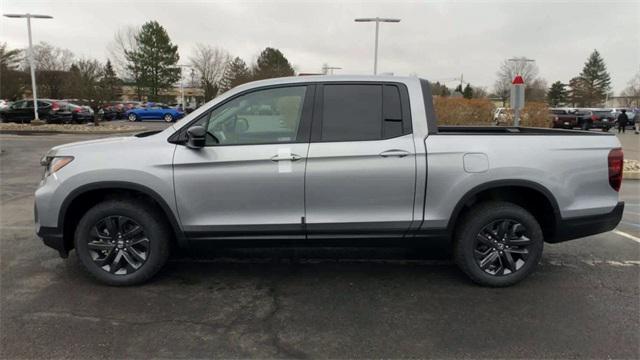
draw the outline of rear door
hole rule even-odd
[[[367,237],[401,237],[408,229],[413,217],[416,169],[415,150],[412,133],[408,94],[404,85],[392,83],[327,83],[318,86],[310,146],[307,161],[305,191],[307,232],[310,239],[340,237],[350,238]]]

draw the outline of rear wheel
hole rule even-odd
[[[80,221],[75,233],[75,245],[77,256],[87,271],[99,280],[110,285],[133,285],[145,282],[158,272],[166,262],[169,254],[170,231],[162,220],[162,216],[158,210],[146,204],[124,200],[110,200],[98,204],[89,210]]]
[[[164,121],[167,122],[172,122],[173,120],[173,116],[170,114],[165,114],[163,118]]]
[[[532,273],[540,260],[543,248],[543,235],[539,223],[530,213],[521,207],[511,203],[503,202],[487,202],[474,207],[462,218],[455,237],[454,254],[455,260],[459,267],[475,282],[482,285],[494,287],[510,286],[522,280]]]
[[[132,113],[128,115],[128,120],[132,122],[138,121],[137,120],[137,115]]]

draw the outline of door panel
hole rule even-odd
[[[413,219],[413,206],[415,187],[415,158],[412,135],[407,135],[397,138],[375,141],[311,143],[307,161],[306,190],[306,219],[309,238],[319,238],[337,236],[343,237],[379,236],[390,237],[403,235]]]
[[[178,145],[174,158],[174,176],[176,196],[180,218],[186,232],[192,236],[213,237],[245,237],[268,235],[272,237],[294,235],[303,238],[302,216],[304,216],[304,183],[305,155],[309,146],[305,144],[278,144],[207,147],[196,150]]]

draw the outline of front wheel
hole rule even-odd
[[[481,285],[493,287],[502,287],[512,285],[524,279],[534,271],[541,257],[543,248],[543,233],[537,220],[525,209],[515,204],[504,202],[487,202],[475,206],[462,218],[455,235],[454,252],[455,261],[460,268],[473,281]]]
[[[133,285],[145,282],[158,272],[166,262],[169,254],[170,231],[163,220],[162,214],[156,209],[144,203],[118,199],[106,201],[98,204],[85,213],[78,225],[75,234],[75,247],[78,258],[87,271],[103,283],[120,286]]]
[[[163,118],[163,119],[165,122],[169,122],[169,123],[173,121],[173,116],[170,114],[165,114]]]
[[[136,114],[129,114],[128,116],[128,120],[131,122],[133,122],[137,121],[137,117]]]

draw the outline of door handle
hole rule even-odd
[[[404,157],[409,155],[409,152],[402,150],[392,149],[394,150],[388,150],[383,152],[379,154],[382,157]]]
[[[302,158],[301,156],[294,154],[289,154],[291,155],[287,156],[276,155],[272,157],[271,158],[272,161],[283,161],[285,160],[296,161]]]

